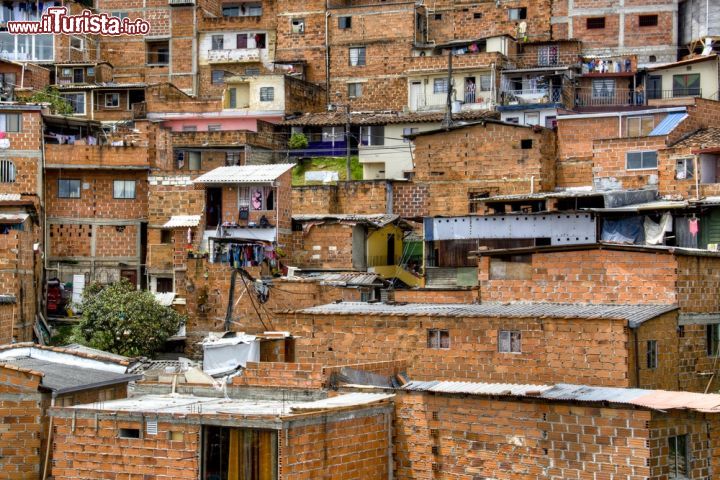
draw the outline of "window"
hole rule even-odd
[[[224,83],[225,71],[223,70],[212,70],[211,75],[211,83],[215,85]]]
[[[73,74],[73,70],[69,68],[63,68],[62,71],[62,76],[65,77],[71,77]]]
[[[112,12],[111,15],[112,16],[116,17],[121,19],[128,18],[128,12],[120,11],[116,12]]]
[[[170,293],[174,292],[173,278],[156,278],[156,286],[155,293]]]
[[[185,125],[182,127],[182,131],[185,132],[196,132],[197,130],[197,126],[195,125]]]
[[[79,179],[58,179],[58,198],[80,198],[80,187],[81,183]]]
[[[647,136],[654,128],[655,124],[653,116],[636,116],[627,118],[627,137],[636,137]]]
[[[87,75],[88,77],[92,77],[95,76],[95,71],[94,67],[88,67],[87,70]]]
[[[238,205],[244,207],[250,207],[251,210],[255,211],[274,210],[274,195],[272,187],[264,187],[258,186],[254,187],[239,188],[238,191],[239,198]]]
[[[299,34],[303,34],[305,29],[305,20],[303,19],[292,19],[291,22],[291,29],[292,33]]]
[[[521,332],[517,331],[513,331],[501,330],[498,336],[498,351],[501,353],[521,353]]]
[[[427,332],[427,348],[438,349],[450,349],[450,338],[448,330],[430,329]]]
[[[207,126],[209,132],[221,131],[222,129],[222,125],[220,124],[209,124],[208,127]]]
[[[480,91],[491,91],[492,89],[492,76],[490,75],[482,75],[479,77],[480,83],[479,82],[480,87]]]
[[[136,428],[123,428],[119,429],[119,438],[134,439],[139,439],[140,437],[140,429]]]
[[[676,160],[676,174],[675,178],[679,180],[686,180],[693,179],[695,174],[694,169],[694,160],[693,156],[688,158],[682,158]]]
[[[531,139],[522,139],[521,142],[521,149],[532,149],[533,145],[533,140]]]
[[[508,117],[504,120],[508,123],[520,124],[519,123],[519,117]]]
[[[212,35],[211,40],[211,50],[223,50],[224,48],[224,36],[222,35]]]
[[[719,349],[720,345],[720,324],[707,324],[706,327],[706,349],[708,356],[716,357],[720,355]]]
[[[525,20],[527,17],[527,8],[523,7],[524,8],[514,8],[508,9],[508,16],[509,20]]]
[[[226,156],[225,165],[228,166],[236,166],[240,165],[241,156],[241,152],[239,151],[229,151],[231,152],[226,152]]]
[[[694,96],[699,96],[701,92],[700,83],[700,74],[684,74],[680,75],[673,75],[673,97]]]
[[[362,84],[360,83],[349,83],[348,86],[348,97],[353,98],[357,98],[362,96]]]
[[[237,108],[237,89],[235,88],[232,88],[228,89],[228,108]]]
[[[119,93],[106,93],[104,99],[105,97],[105,107],[108,108],[115,108],[119,107],[120,96]]]
[[[434,14],[434,20],[439,21],[441,21],[443,19],[443,15],[441,13],[438,13]]]
[[[70,45],[72,49],[81,50],[83,50],[84,46],[84,39],[83,39],[79,37],[71,36],[70,39]]]
[[[646,347],[646,365],[648,369],[653,369],[657,368],[658,364],[657,340],[648,340]]]
[[[351,29],[352,25],[352,17],[348,16],[340,16],[342,17],[338,17],[338,28],[341,29]]]
[[[349,49],[349,58],[350,66],[366,66],[366,47],[353,47]]]
[[[438,78],[433,80],[433,93],[447,93],[448,91],[448,82],[447,78]]]
[[[658,15],[640,15],[639,18],[639,26],[642,27],[657,26],[658,24]]]
[[[59,95],[68,102],[72,108],[74,114],[81,115],[85,115],[85,94],[81,93],[64,93]]]
[[[113,198],[118,199],[135,199],[135,180],[114,180],[113,185]]]
[[[170,56],[169,41],[165,40],[165,41],[150,41],[146,43],[147,58],[146,61],[148,65],[168,65],[170,60]]]
[[[250,76],[258,76],[260,73],[260,69],[256,67],[249,67],[245,69],[245,75]]]
[[[612,99],[615,95],[615,79],[592,79],[592,99]]]
[[[687,435],[679,435],[677,436],[669,437],[669,462],[668,462],[670,470],[669,478],[674,479],[683,479],[687,478],[688,472],[688,454]]]
[[[161,230],[161,244],[168,244],[172,243],[173,237],[173,231],[168,229],[165,229]]]
[[[205,426],[203,432],[202,469],[200,477],[204,479],[272,480],[277,480],[279,475],[278,468],[278,432],[274,430],[246,429],[211,426]]]
[[[481,19],[482,17],[482,13],[480,12],[477,12],[473,13],[473,18],[476,19]]]
[[[541,46],[538,51],[538,66],[551,66],[559,64],[559,48],[555,45],[547,45],[545,46]]]
[[[657,151],[643,151],[641,152],[626,152],[626,170],[655,169],[657,168]]]
[[[260,90],[260,101],[263,102],[270,102],[274,100],[274,87],[261,87]]]
[[[403,128],[403,142],[407,143],[411,142],[409,138],[404,138],[408,135],[411,135],[416,133],[419,132],[419,128]]]
[[[15,166],[13,162],[9,160],[0,160],[0,183],[14,183],[16,179],[16,170]]]
[[[368,126],[366,127],[361,127],[361,144],[368,146],[380,146],[384,145],[384,126]]]
[[[0,114],[0,131],[5,132],[13,133],[20,132],[21,130],[22,117],[21,114]]]
[[[586,21],[586,28],[589,29],[604,29],[605,27],[605,17],[598,17],[594,18],[588,18]]]

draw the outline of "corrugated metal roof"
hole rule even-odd
[[[596,191],[588,189],[589,190],[572,190],[556,192],[545,192],[522,194],[500,195],[489,197],[481,200],[485,202],[511,200],[539,200],[555,198],[577,198],[595,196],[602,196],[603,192]]]
[[[20,201],[21,199],[21,194],[9,193],[0,193],[0,201]]]
[[[649,136],[662,136],[667,135],[673,131],[680,123],[688,117],[688,113],[670,113],[650,132]]]
[[[140,376],[75,366],[31,357],[18,357],[1,361],[5,363],[43,373],[41,386],[57,393],[64,393],[130,382],[141,378]]]
[[[660,201],[649,202],[631,205],[626,205],[621,207],[607,208],[594,208],[582,209],[596,212],[635,212],[653,210],[659,210],[680,209],[688,207],[689,203],[686,201],[664,201],[660,200]]]
[[[285,173],[293,168],[296,164],[270,164],[266,165],[250,165],[219,167],[195,179],[193,183],[269,183],[275,180]]]
[[[713,413],[720,413],[720,394],[708,394],[627,388],[599,387],[569,384],[543,385],[494,384],[482,383],[433,381],[411,381],[400,389],[408,391],[467,394],[485,396],[505,396],[538,398],[548,400],[578,402],[604,402],[637,406],[655,410],[685,409]]]
[[[170,228],[193,227],[200,225],[201,215],[179,215],[177,216],[171,216],[170,220],[163,225],[163,228]]]
[[[6,294],[2,294],[4,295],[0,295],[0,304],[12,304],[16,303],[16,298],[14,295]]]
[[[354,302],[339,302],[299,310],[295,313],[315,315],[367,315],[412,316],[471,317],[515,318],[536,318],[540,317],[553,318],[590,319],[619,319],[628,321],[629,326],[633,328],[652,318],[678,309],[677,305],[628,305],[606,304],[567,304],[534,302],[466,304],[398,304]]]
[[[346,273],[327,273],[315,275],[310,275],[305,278],[318,279],[322,284],[335,285],[346,285],[350,286],[355,285],[363,285],[367,286],[382,282],[378,281],[380,275],[372,273],[355,273],[350,272]]]
[[[0,223],[23,223],[30,215],[26,213],[0,213]]]
[[[359,214],[300,214],[296,215],[293,215],[292,220],[299,222],[312,222],[327,221],[350,222],[354,222],[368,224],[378,227],[382,227],[396,221],[400,218],[399,215],[377,214],[369,214],[365,215]]]

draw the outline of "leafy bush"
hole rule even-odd
[[[59,91],[55,88],[49,86],[41,90],[36,92],[28,98],[28,102],[33,103],[46,103],[50,104],[50,109],[53,114],[68,115],[73,114],[73,109],[71,105],[68,101],[61,97]]]
[[[300,149],[304,149],[308,147],[308,139],[304,134],[300,133],[293,133],[289,141],[289,148],[295,150]]]

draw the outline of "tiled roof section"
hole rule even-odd
[[[368,214],[364,215],[360,214],[300,214],[292,216],[292,220],[299,222],[321,222],[326,221],[349,222],[372,225],[379,228],[392,223],[400,219],[399,215],[385,214]]]
[[[402,387],[403,390],[454,394],[452,393],[487,396],[530,397],[558,401],[587,402],[604,402],[636,406],[656,410],[687,409],[701,412],[720,413],[720,394],[708,394],[625,388],[601,387],[567,384],[545,385],[525,385],[435,381],[412,381]]]
[[[666,313],[677,310],[677,305],[627,305],[605,304],[567,304],[534,302],[466,304],[400,304],[349,302],[340,302],[313,307],[296,311],[298,313],[316,315],[360,315],[405,316],[462,317],[523,318],[608,319],[627,320],[630,327],[634,328],[646,321]]]
[[[268,183],[272,182],[278,178],[283,174],[293,168],[296,164],[274,164],[270,165],[253,165],[233,166],[219,167],[195,179],[193,183],[222,183],[233,184],[244,183],[251,184]]]
[[[103,351],[92,349],[84,349],[77,350],[70,346],[69,348],[44,346],[30,342],[24,342],[22,343],[0,345],[0,351],[5,351],[14,349],[31,348],[50,351],[58,353],[73,355],[78,357],[101,361],[107,361],[125,366],[129,365],[130,361],[127,357],[122,357]]]
[[[164,224],[163,227],[168,229],[171,228],[194,227],[200,225],[201,215],[179,215],[177,216],[172,216],[169,221]]]
[[[351,124],[355,126],[360,125],[377,125],[430,122],[441,122],[445,116],[445,112],[425,112],[421,113],[351,113]],[[346,124],[346,112],[328,112],[326,113],[315,113],[305,114],[297,118],[284,121],[280,125],[289,126],[340,126]],[[455,121],[464,121],[477,120],[485,118],[498,118],[497,112],[487,111],[471,111],[452,114]]]
[[[702,129],[688,136],[672,146],[674,148],[699,148],[699,149],[720,147],[720,128],[716,127],[712,127],[708,128]]]

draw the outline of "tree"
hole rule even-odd
[[[49,86],[36,92],[28,98],[28,102],[33,103],[46,103],[50,104],[50,109],[53,114],[68,115],[73,114],[73,109],[70,103],[62,97],[57,89]]]
[[[293,133],[289,141],[289,148],[294,150],[301,149],[306,149],[308,146],[308,139],[304,134],[300,133]]]
[[[74,327],[73,340],[77,342],[91,347],[126,356],[151,356],[161,348],[166,340],[177,332],[185,318],[171,308],[160,305],[156,300],[153,294],[147,291],[138,291],[126,279],[107,286],[95,284],[90,285],[83,291],[82,314],[80,322]]]

